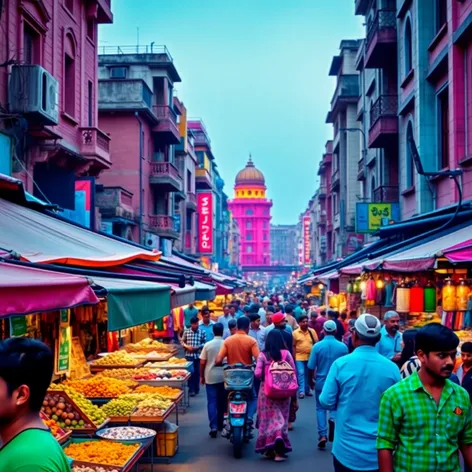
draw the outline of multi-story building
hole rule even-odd
[[[398,62],[399,102],[398,111],[400,144],[399,148],[401,193],[401,210],[403,219],[455,203],[459,196],[454,181],[446,176],[438,177],[432,180],[418,174],[407,139],[409,131],[413,134],[424,171],[433,172],[460,168],[465,171],[462,179],[464,200],[472,197],[472,175],[470,171],[472,162],[472,73],[470,57],[472,42],[470,33],[472,21],[472,1],[445,0],[432,2],[424,0],[415,0],[411,2],[397,2]]]
[[[175,212],[180,234],[179,239],[175,241],[175,245],[178,250],[188,255],[192,256],[196,256],[196,238],[197,234],[196,219],[197,204],[196,195],[196,184],[195,177],[197,161],[194,146],[194,136],[192,131],[188,129],[187,120],[187,110],[182,102],[178,98],[174,97],[174,105],[180,112],[180,120],[179,124],[180,138],[180,142],[175,148],[176,164],[182,177],[183,185],[183,193],[186,197],[182,199],[176,199],[175,204]]]
[[[162,250],[166,254],[171,254],[172,242],[181,236],[174,213],[176,202],[185,199],[183,178],[176,164],[175,147],[181,143],[179,121],[182,110],[178,102],[174,104],[173,89],[175,83],[180,81],[173,59],[166,47],[153,45],[137,48],[104,47],[99,58],[99,124],[112,137],[111,150],[113,157],[113,167],[102,174],[99,181],[105,188],[119,186],[133,195],[131,203],[137,222],[131,229],[133,240]],[[119,221],[115,223],[113,230],[120,233]]]
[[[331,185],[329,190],[332,197],[332,209],[333,227],[331,249],[334,258],[343,257],[354,251],[357,247],[357,242],[362,238],[355,234],[355,219],[356,203],[360,197],[360,188],[357,180],[358,174],[358,164],[361,154],[360,137],[361,133],[354,131],[359,128],[357,120],[357,106],[360,94],[359,85],[359,74],[355,67],[357,54],[361,40],[342,40],[340,46],[340,54],[333,57],[329,73],[337,79],[336,88],[331,103],[331,109],[327,116],[326,122],[333,124],[333,144],[331,168]]]
[[[235,180],[235,189],[234,199],[228,202],[228,206],[233,216],[238,222],[241,233],[241,246],[240,265],[244,268],[252,266],[269,266],[271,262],[270,235],[270,225],[272,201],[266,198],[266,188],[264,175],[255,166],[250,156],[245,168],[238,173]]]
[[[110,168],[110,136],[98,128],[97,103],[98,74],[97,68],[98,24],[113,22],[110,0],[65,0],[58,2],[53,0],[29,1],[6,0],[0,4],[0,101],[3,112],[0,121],[0,168],[3,172],[12,173],[24,182],[27,190],[66,209],[75,210],[76,180],[78,176],[97,177],[102,171]]]
[[[399,199],[398,182],[398,125],[397,110],[398,106],[397,67],[397,41],[395,0],[376,0],[372,2],[366,1],[356,1],[355,13],[365,17],[366,37],[359,48],[356,60],[356,67],[360,75],[360,96],[357,108],[357,118],[360,123],[363,151],[358,168],[358,179],[361,183],[361,197],[364,202],[379,203],[398,203]]]
[[[240,229],[237,221],[232,215],[230,211],[228,210],[230,220],[228,242],[229,263],[229,267],[235,275],[239,275],[240,271],[240,259],[241,237]]]
[[[294,266],[298,265],[298,260],[297,253],[298,249],[297,244],[297,229],[296,225],[271,225],[270,229],[271,241],[271,261],[272,265],[277,265]]]

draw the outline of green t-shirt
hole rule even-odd
[[[184,318],[185,326],[186,328],[190,328],[190,322],[191,318],[198,316],[198,309],[194,307],[192,309],[188,308],[185,308],[184,311]]]
[[[16,436],[0,449],[0,471],[17,472],[70,472],[71,470],[68,460],[61,447],[57,441],[48,430],[35,429],[27,429]]]

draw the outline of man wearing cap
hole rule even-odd
[[[311,351],[308,363],[308,375],[310,387],[315,389],[316,403],[316,412],[318,428],[318,448],[325,449],[328,438],[327,411],[320,402],[320,395],[331,367],[336,360],[349,353],[346,345],[335,338],[336,330],[336,323],[332,320],[326,320],[323,326],[325,336],[322,341],[315,344]],[[334,414],[332,411],[329,418],[334,419]],[[316,371],[316,378],[313,378]]]
[[[336,431],[332,450],[335,472],[350,472],[354,471],[375,472],[379,470],[379,465],[376,450],[376,444],[380,399],[383,393],[400,380],[400,374],[396,365],[378,353],[375,347],[381,336],[381,324],[377,317],[370,314],[363,314],[356,320],[352,336],[354,352],[336,360],[332,365],[320,396],[320,402],[323,407],[329,410],[336,410]]]
[[[399,330],[399,325],[400,319],[398,313],[392,310],[393,311],[387,311],[384,316],[384,325],[381,330],[381,335],[380,340],[376,346],[377,350],[380,354],[394,362],[399,362],[401,357],[402,347],[402,335]]]

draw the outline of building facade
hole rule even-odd
[[[241,234],[241,243],[240,264],[243,268],[253,266],[271,266],[271,242],[270,225],[272,201],[266,198],[266,190],[265,179],[262,173],[255,166],[250,156],[245,168],[238,173],[235,180],[234,199],[228,202],[228,207],[239,226]]]
[[[332,213],[333,225],[331,249],[334,258],[341,258],[353,252],[364,238],[355,233],[355,220],[356,204],[361,197],[358,179],[358,165],[361,155],[361,141],[362,133],[358,131],[359,125],[357,118],[357,106],[360,94],[359,83],[359,74],[355,67],[357,54],[361,41],[357,40],[342,40],[340,46],[340,54],[333,57],[329,73],[332,76],[336,77],[336,88],[331,103],[331,109],[327,116],[326,122],[333,125],[333,134],[330,189],[332,200]]]
[[[98,25],[113,22],[110,0],[53,0],[31,1],[5,0],[0,8],[0,50],[2,66],[0,70],[0,102],[5,112],[0,120],[0,143],[3,151],[0,160],[0,168],[23,181],[27,190],[44,200],[48,200],[70,211],[75,211],[76,177],[95,177],[111,167],[110,136],[99,128],[97,111],[98,79],[97,67]]]
[[[277,265],[294,266],[298,265],[298,261],[297,252],[298,248],[297,241],[297,225],[270,225],[270,232],[271,256],[271,265]]]
[[[183,179],[180,171],[176,164],[175,147],[182,141],[178,123],[182,109],[174,105],[173,92],[174,84],[181,81],[171,55],[165,46],[151,46],[131,51],[121,48],[107,47],[102,49],[99,58],[99,124],[112,137],[111,151],[114,158],[113,167],[102,174],[98,182],[105,187],[116,186],[124,188],[133,195],[131,200],[137,222],[131,229],[133,240],[152,248],[157,248],[170,255],[173,242],[181,236],[175,216],[175,204],[185,198]],[[112,229],[116,232],[121,231],[121,225],[118,221]]]

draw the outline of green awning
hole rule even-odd
[[[141,325],[149,322],[156,321],[170,314],[171,310],[171,291],[172,287],[158,283],[121,279],[93,277],[94,283],[103,287],[108,291],[107,297],[108,307],[108,331],[115,331]]]

